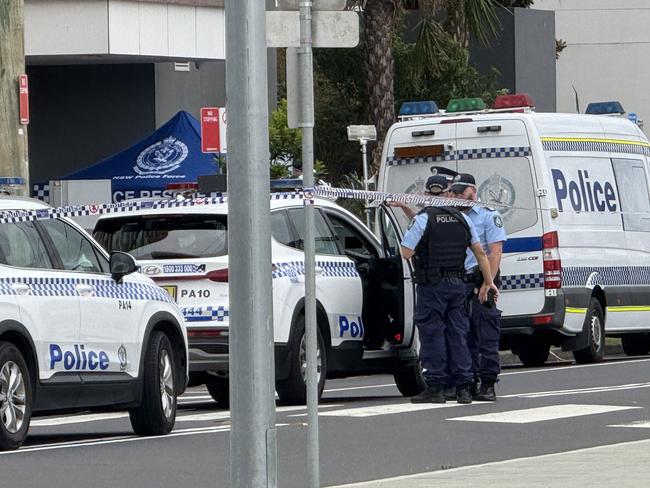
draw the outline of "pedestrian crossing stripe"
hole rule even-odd
[[[622,424],[614,424],[608,425],[608,427],[627,428],[643,428],[650,429],[650,420],[639,420],[641,421],[636,421],[628,423]]]
[[[523,424],[554,420],[606,413],[643,408],[639,406],[594,405],[584,404],[565,404],[563,405],[556,405],[523,409],[451,418],[446,420],[473,422],[499,423],[516,424]]]

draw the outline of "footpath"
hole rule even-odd
[[[573,488],[585,487],[594,488],[604,487],[628,488],[647,487],[650,483],[650,440],[637,441],[582,449],[566,452],[493,462],[480,465],[469,466],[380,480],[340,485],[331,488],[426,488],[434,487],[457,488],[496,487],[500,488],[563,487],[571,486]]]

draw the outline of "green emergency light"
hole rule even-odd
[[[446,110],[447,113],[464,112],[476,111],[485,110],[486,107],[484,101],[480,98],[460,98],[450,100]]]

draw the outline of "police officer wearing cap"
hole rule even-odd
[[[415,322],[419,332],[420,346],[420,360],[427,387],[422,393],[410,400],[414,403],[445,403],[444,389],[447,376],[447,361],[457,389],[457,402],[462,403],[472,403],[469,387],[473,380],[471,357],[467,345],[469,322],[465,309],[466,293],[464,264],[468,247],[475,256],[484,277],[484,282],[479,291],[479,301],[486,301],[489,289],[498,295],[498,290],[493,282],[489,262],[471,222],[463,213],[452,207],[427,207],[415,216],[401,244],[401,251],[404,258],[413,259],[415,270],[414,281],[417,285]],[[442,175],[434,175],[428,179],[426,187],[430,194],[443,196],[448,187],[448,180]]]
[[[499,347],[501,312],[491,300],[480,304],[476,292],[482,281],[477,262],[473,253],[468,252],[465,263],[468,299],[470,300],[470,334],[468,338],[468,345],[471,354],[475,379],[480,377],[480,387],[474,399],[485,401],[496,401],[494,385],[500,372]],[[502,218],[496,210],[482,206],[467,207],[465,212],[474,225],[483,249],[487,254],[495,285],[500,286],[499,268],[504,244],[507,239]],[[450,196],[473,201],[477,200],[477,191],[475,179],[471,174],[461,173],[454,180],[450,189]]]

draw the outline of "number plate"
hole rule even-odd
[[[174,301],[176,301],[177,293],[177,286],[173,285],[174,286],[164,286],[160,287],[163,288],[171,297]]]

